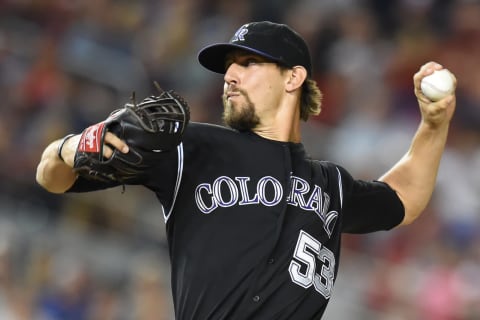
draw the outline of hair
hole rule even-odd
[[[300,104],[300,119],[306,121],[307,121],[310,115],[319,115],[321,111],[322,93],[318,87],[316,81],[308,77],[302,85],[301,99]]]
[[[306,122],[311,115],[319,115],[321,111],[321,106],[323,95],[318,86],[315,80],[307,77],[302,85],[300,105],[300,119]],[[283,72],[291,68],[280,64],[277,64],[282,72]]]

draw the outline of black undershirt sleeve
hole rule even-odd
[[[401,223],[404,218],[404,206],[397,194],[388,184],[378,181],[372,181],[354,180],[345,170],[341,170],[344,189],[344,203],[342,213],[342,232],[359,234],[391,229]]]

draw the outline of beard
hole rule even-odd
[[[239,131],[250,131],[259,125],[260,119],[256,113],[254,105],[246,94],[240,90],[236,90],[245,98],[246,102],[241,105],[234,105],[233,101],[227,100],[226,93],[222,97],[224,110],[222,118],[225,124],[230,127]]]

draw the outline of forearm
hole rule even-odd
[[[384,175],[379,179],[390,185],[397,193],[405,208],[405,217],[402,224],[408,224],[415,220],[425,209],[430,200],[434,190],[441,159],[446,143],[450,123],[456,108],[455,88],[457,83],[455,77],[452,73],[453,87],[451,93],[447,96],[437,101],[432,101],[424,95],[421,89],[422,79],[438,70],[444,69],[439,63],[429,62],[422,66],[414,76],[414,91],[418,101],[422,119],[419,127],[405,156]]]
[[[61,160],[58,155],[58,147],[61,142],[61,139],[53,142],[44,150],[40,162],[37,167],[36,176],[36,181],[44,188],[50,192],[55,193],[63,193],[71,187],[76,180],[77,176],[73,170],[72,170],[76,146],[78,143],[79,136],[74,136],[65,142],[62,148],[62,155],[64,161]]]
[[[448,123],[439,127],[433,128],[424,122],[422,122],[417,131],[408,152],[403,156],[399,162],[395,165],[384,175],[380,179],[388,184],[396,191],[403,203],[405,208],[405,218],[402,224],[408,224],[415,220],[424,210],[428,204],[430,200],[434,190],[441,159],[446,143],[448,132]]]

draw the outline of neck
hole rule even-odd
[[[294,108],[279,108],[274,116],[270,118],[270,121],[264,121],[256,128],[252,131],[264,138],[277,141],[300,143],[301,141],[301,132],[300,123],[299,106],[295,106]]]

